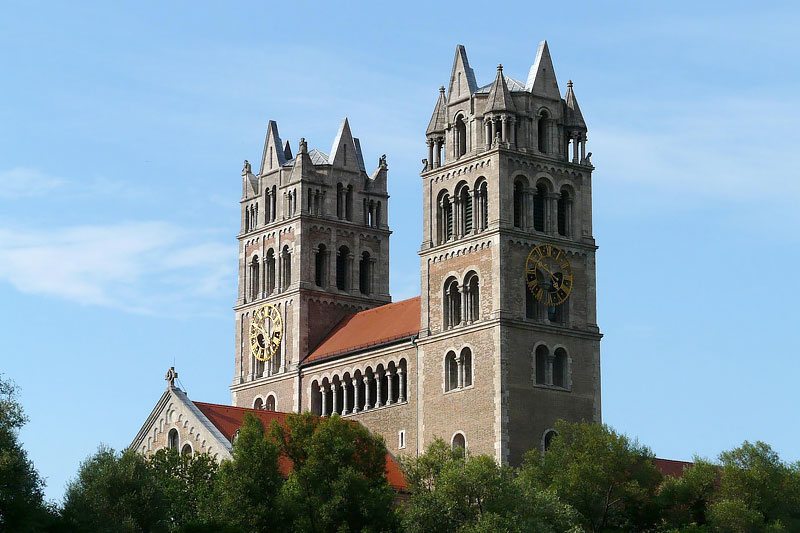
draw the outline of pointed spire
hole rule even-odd
[[[287,139],[284,144],[284,158],[288,161],[292,159],[293,157],[292,152],[289,141]]]
[[[448,93],[451,100],[456,100],[463,97],[469,96],[477,90],[477,85],[474,72],[470,66],[467,57],[466,51],[464,46],[459,44],[456,49]]]
[[[516,112],[515,106],[503,74],[503,68],[501,63],[497,68],[497,74],[489,92],[484,113],[495,112]]]
[[[569,80],[566,94],[564,99],[567,109],[566,123],[569,126],[586,129],[586,125],[573,90],[573,84],[572,80]]]
[[[351,132],[348,119],[345,117],[342,122],[333,143],[329,158],[329,164],[335,167],[344,168],[348,168],[352,170],[359,170],[355,144]]]
[[[279,168],[287,161],[278,131],[277,123],[271,119],[268,123],[267,131],[259,175],[263,175],[267,171]]]
[[[445,97],[445,87],[441,86],[439,90],[439,96],[426,133],[427,134],[442,132],[446,129],[447,121],[447,111],[446,109],[447,101]]]
[[[525,89],[535,95],[556,100],[560,100],[560,94],[548,46],[547,41],[542,41],[539,46],[537,53],[536,59],[530,70]]]

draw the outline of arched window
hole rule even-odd
[[[547,430],[544,435],[543,440],[543,447],[545,452],[549,450],[552,444],[553,439],[559,434],[554,430]]]
[[[437,208],[437,234],[439,244],[452,240],[454,231],[453,222],[453,209],[451,197],[445,190],[439,196]]]
[[[263,409],[263,400],[260,398],[256,398],[253,405],[253,409],[259,410]]]
[[[567,369],[567,356],[566,351],[562,348],[557,348],[554,353],[553,366],[552,373],[554,386],[562,387],[566,387]]]
[[[271,210],[270,208],[271,221],[276,221],[277,199],[277,190],[274,184],[271,191]]]
[[[275,411],[276,409],[276,399],[274,395],[269,395],[267,398],[265,405],[265,409],[269,411]]]
[[[288,246],[284,246],[282,252],[282,286],[283,290],[287,289],[291,283],[291,254],[289,250]]]
[[[545,221],[546,215],[545,211],[546,207],[547,188],[545,184],[539,183],[536,188],[534,199],[534,229],[537,231],[545,231]]]
[[[463,116],[460,115],[456,120],[455,126],[456,134],[456,156],[460,157],[466,154],[467,148],[467,138],[466,125],[464,121]]]
[[[461,296],[457,279],[452,277],[445,282],[444,291],[444,326],[446,330],[457,325],[461,322]]]
[[[266,187],[264,194],[264,204],[265,202],[264,218],[265,224],[271,222],[271,197],[270,193],[271,191],[269,187]]]
[[[541,153],[545,153],[549,152],[548,145],[549,147],[549,114],[544,110],[539,114],[538,125],[538,149]]]
[[[353,189],[352,185],[348,185],[346,189],[345,202],[345,217],[347,221],[352,221],[353,202]]]
[[[459,432],[454,435],[452,439],[452,449],[457,452],[460,456],[464,456],[466,452],[466,443],[465,436]]]
[[[472,196],[470,191],[466,184],[461,187],[458,194],[460,211],[459,215],[460,221],[460,231],[462,236],[471,233],[473,228],[473,207]]]
[[[461,362],[462,387],[468,387],[472,385],[472,377],[473,373],[472,366],[472,351],[466,347],[462,349],[460,356]]]
[[[571,232],[570,215],[571,217],[571,200],[569,192],[565,189],[563,189],[557,203],[557,218],[558,234],[564,236],[569,236]]]
[[[315,259],[315,284],[319,287],[325,287],[327,284],[327,249],[324,244],[320,244],[316,250]]]
[[[525,198],[527,186],[526,182],[521,179],[517,179],[514,184],[513,197],[513,223],[515,227],[522,228],[525,224],[525,213],[526,203]]]
[[[451,351],[447,353],[445,360],[445,392],[457,389],[458,387],[458,363],[455,352]]]
[[[191,444],[187,443],[182,447],[181,454],[182,455],[187,456],[191,456],[193,452],[192,449]]]
[[[362,294],[372,294],[372,261],[369,253],[364,251],[359,263],[359,289]]]
[[[488,186],[485,179],[481,178],[476,186],[477,194],[477,203],[476,207],[477,211],[476,222],[479,231],[485,230],[488,226]]]
[[[478,276],[475,272],[471,272],[466,275],[464,286],[466,293],[466,301],[465,318],[468,324],[480,319],[480,307],[479,302],[480,298],[479,291],[479,280]]]
[[[345,217],[345,201],[346,201],[344,189],[342,183],[337,183],[337,218],[342,219]]]
[[[177,429],[174,428],[169,431],[168,435],[167,444],[168,448],[171,449],[178,450],[179,444],[179,435]]]
[[[382,210],[380,201],[379,200],[376,204],[375,211],[375,223],[374,227],[378,228],[381,227],[381,216]]]
[[[267,252],[266,259],[266,290],[268,294],[274,293],[276,282],[275,269],[276,265],[275,260],[275,255],[274,251],[270,248]]]
[[[349,290],[349,283],[348,268],[350,252],[348,246],[343,246],[338,249],[336,260],[336,285],[338,290]]]
[[[311,391],[310,398],[311,402],[310,409],[313,414],[318,416],[322,416],[321,402],[322,404],[322,394],[320,390],[320,383],[316,380],[311,383]]]
[[[535,380],[537,384],[543,385],[548,384],[548,375],[547,377],[549,349],[544,345],[540,345],[535,352]]]
[[[259,260],[258,256],[254,256],[251,261],[250,268],[250,295],[251,299],[256,299],[259,295],[260,281],[260,277]]]

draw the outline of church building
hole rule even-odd
[[[310,411],[321,416],[337,415],[357,421],[384,438],[391,455],[420,454],[436,437],[476,454],[488,454],[500,461],[518,465],[527,449],[546,449],[556,420],[601,422],[600,335],[596,317],[595,242],[592,231],[591,153],[586,151],[587,129],[570,80],[562,96],[546,42],[541,43],[528,76],[520,81],[505,74],[502,65],[479,87],[463,46],[457,46],[448,85],[439,89],[423,145],[421,126],[423,229],[419,251],[420,296],[393,303],[389,288],[389,166],[385,155],[369,168],[347,119],[343,119],[329,152],[311,149],[303,138],[293,147],[280,137],[278,125],[270,120],[258,170],[246,161],[242,172],[241,223],[231,390],[232,407],[193,402],[169,379],[169,386],[130,447],[147,454],[166,446],[230,457],[234,413],[249,411],[261,414]]]

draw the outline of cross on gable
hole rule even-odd
[[[168,388],[175,388],[175,380],[178,376],[178,374],[175,370],[174,367],[170,367],[166,374],[165,379],[168,383]]]

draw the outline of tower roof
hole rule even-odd
[[[438,132],[443,132],[446,128],[447,120],[447,116],[445,92],[444,86],[441,86],[439,90],[439,96],[428,127],[425,134],[428,134]]]
[[[542,41],[539,46],[536,58],[534,63],[530,70],[526,85],[526,89],[535,95],[556,100],[560,100],[560,94],[548,46],[547,41]]]
[[[565,98],[565,102],[567,109],[567,125],[580,128],[587,128],[573,90],[573,82],[569,79],[567,91]]]
[[[484,112],[499,112],[503,111],[514,112],[516,111],[512,98],[504,77],[502,64],[498,64],[496,77],[489,92]]]

